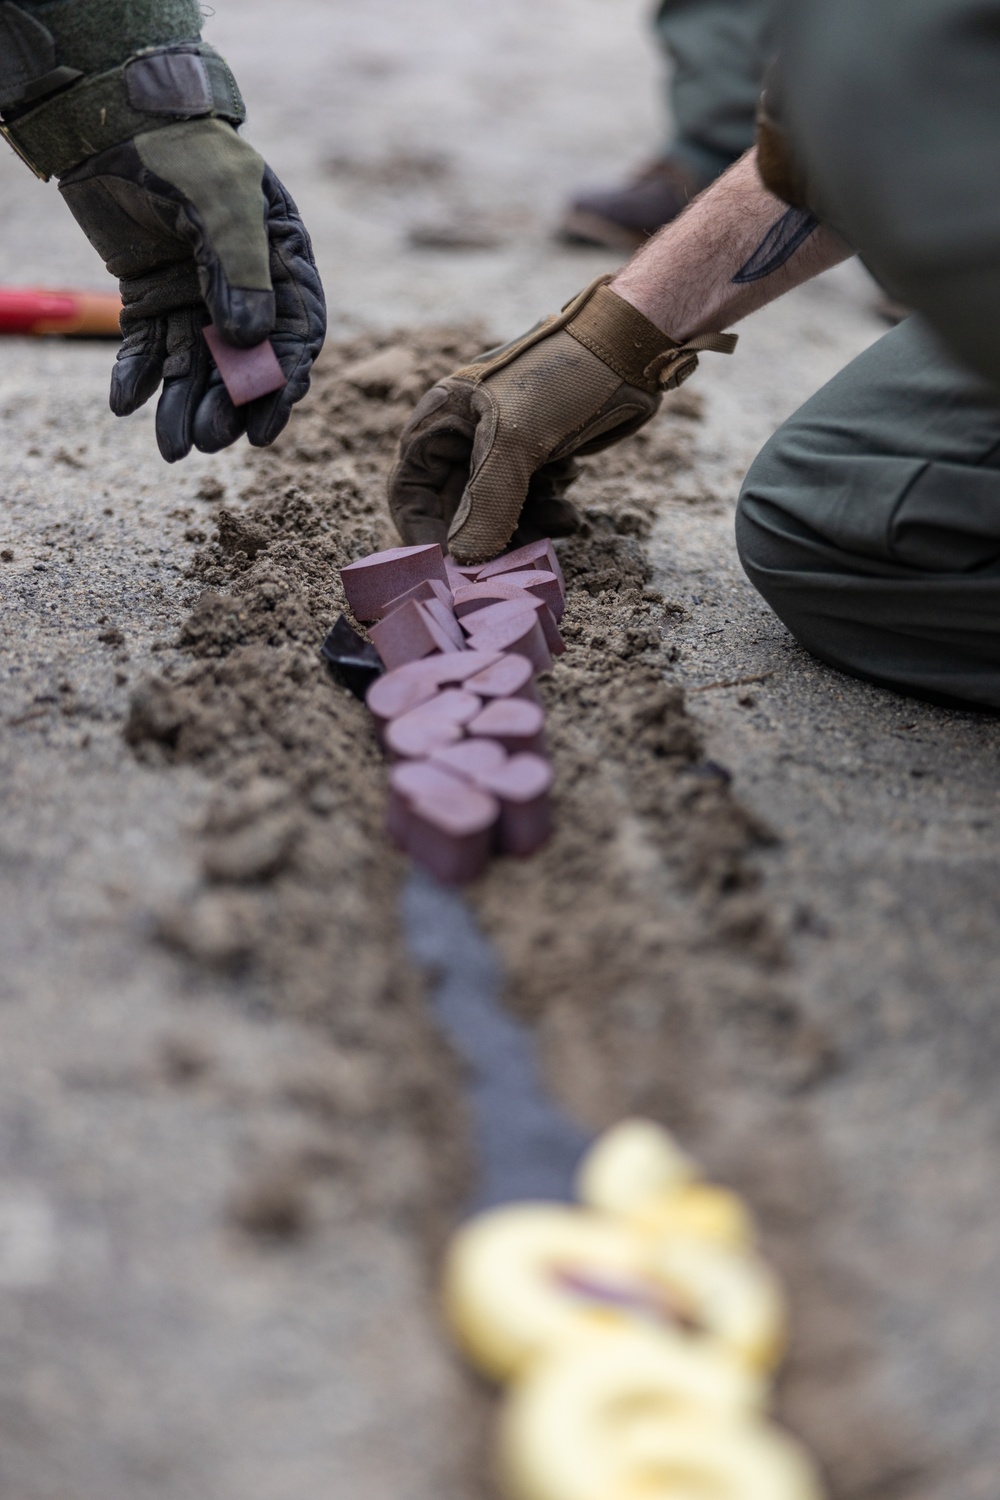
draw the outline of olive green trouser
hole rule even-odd
[[[654,21],[659,39],[672,64],[668,93],[676,134],[668,149],[680,156],[696,174],[710,180],[753,145],[756,109],[762,77],[773,50],[772,13],[776,10],[775,0],[660,0]]]
[[[814,655],[843,671],[916,696],[1000,708],[1000,393],[954,363],[919,319],[914,316],[879,340],[806,403],[768,442],[747,474],[737,509],[737,543],[744,568],[752,582],[801,644]]]

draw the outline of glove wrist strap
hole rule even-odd
[[[731,354],[739,341],[735,334],[705,333],[678,345],[608,286],[612,274],[603,274],[565,305],[561,312],[542,321],[521,338],[481,356],[479,360],[454,372],[454,378],[467,378],[479,383],[490,377],[539,342],[563,330],[586,347],[626,382],[652,394],[677,387],[697,369],[699,351]]]
[[[736,347],[737,335],[716,333],[703,335],[679,345],[606,284],[598,286],[566,326],[566,332],[590,350],[626,382],[651,394],[678,386],[694,372],[698,363],[698,352],[705,350],[730,354]]]
[[[246,119],[245,107],[233,74],[219,54],[209,44],[193,41],[146,49],[113,69],[86,77],[1,124],[0,133],[40,178],[60,177],[90,157],[141,134],[187,119],[218,117],[238,126]],[[72,69],[56,69],[56,73],[73,73]]]

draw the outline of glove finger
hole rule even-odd
[[[578,507],[566,497],[547,496],[537,502],[527,501],[519,519],[519,530],[527,525],[533,529],[535,534],[530,539],[535,540],[541,537],[559,538],[575,535],[585,528],[586,522]]]
[[[237,441],[247,428],[247,408],[234,406],[217,372],[214,369],[210,377],[207,390],[199,403],[194,417],[193,434],[195,448],[202,452],[215,453]]]
[[[249,442],[256,447],[265,447],[274,441],[288,423],[294,406],[307,394],[311,383],[311,370],[315,355],[309,352],[303,340],[285,337],[273,336],[271,341],[287,382],[283,389],[250,403],[245,410],[247,414],[246,429]]]
[[[165,382],[157,407],[155,428],[158,447],[162,457],[168,463],[174,463],[186,457],[193,445],[193,413],[197,404],[192,387],[194,383],[190,378],[181,378]]]
[[[323,344],[326,332],[326,302],[311,243],[293,199],[269,167],[263,179],[270,247],[270,268],[275,298],[275,322],[271,341],[288,383],[283,390],[252,403],[248,409],[247,432],[250,444],[260,447],[272,443],[288,422],[293,406],[305,396],[310,386],[312,366]]]
[[[152,354],[137,354],[129,356],[120,354],[112,372],[110,394],[110,406],[113,413],[120,417],[130,415],[144,405],[155,392],[162,379],[163,360]]]
[[[410,440],[390,481],[390,507],[397,529],[406,546],[435,541],[446,543],[450,524],[461,500],[468,476],[473,445],[472,430],[463,432],[451,427],[436,427]]]
[[[398,533],[408,546],[436,541],[446,545],[448,530],[467,483],[477,422],[471,408],[471,384],[450,378],[430,388],[417,403],[401,435],[397,455],[388,483],[388,506]]]
[[[205,322],[202,309],[186,309],[169,317],[167,329],[167,358],[164,365],[164,382],[156,416],[156,436],[161,455],[169,464],[187,456],[193,446],[195,417],[207,390],[214,365],[201,332]]]
[[[546,537],[565,537],[579,533],[586,524],[580,510],[565,496],[565,491],[578,475],[579,467],[570,457],[546,464],[532,476],[528,492],[513,539],[514,545],[522,545]]]
[[[472,403],[479,417],[472,452],[471,474],[449,530],[448,547],[457,562],[472,564],[488,560],[500,554],[510,542],[529,491],[534,465],[539,455],[531,433],[522,434],[515,424],[505,424],[500,408],[488,386],[477,387]]]
[[[117,355],[111,378],[110,397],[111,410],[117,416],[128,416],[145,404],[160,384],[167,353],[166,319],[144,319],[128,330]]]

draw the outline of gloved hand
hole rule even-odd
[[[309,385],[310,370],[325,335],[325,302],[308,235],[289,195],[259,155],[235,131],[246,115],[237,85],[222,58],[200,40],[198,0],[4,0],[0,7],[0,129],[17,152],[43,179],[54,175],[73,214],[122,287],[124,339],[111,384],[111,409],[124,416],[143,404],[164,381],[155,424],[160,451],[169,462],[184,457],[193,446],[215,452],[246,431],[252,444],[264,445],[276,438]],[[269,336],[288,382],[283,390],[236,409],[229,400],[200,331],[211,321],[233,345],[251,347]]]
[[[61,180],[60,190],[79,223],[121,285],[123,342],[111,381],[111,406],[116,415],[128,415],[144,403],[164,380],[156,421],[157,444],[168,463],[184,457],[193,447],[212,453],[235,441],[245,430],[253,446],[268,445],[286,425],[293,406],[309,389],[311,367],[324,341],[326,322],[324,297],[309,238],[293,200],[260,156],[222,120],[183,122],[143,135],[88,160]],[[229,343],[250,348],[269,336],[288,383],[283,389],[237,409],[229,399],[200,330],[212,321]]]
[[[553,316],[510,344],[487,353],[430,389],[421,399],[401,437],[398,458],[389,482],[390,508],[399,533],[407,545],[438,541],[461,563],[482,562],[504,551],[519,526],[536,535],[564,535],[574,528],[575,509],[564,495],[576,472],[575,457],[608,447],[641,428],[658,409],[663,391],[678,386],[695,371],[699,350],[732,351],[736,336],[708,333],[679,346],[605,284],[612,278],[604,275]]]

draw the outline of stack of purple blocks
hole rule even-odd
[[[365,557],[340,571],[348,602],[357,620],[371,624],[369,634],[387,669],[369,688],[366,699],[391,765],[388,827],[394,842],[443,883],[464,883],[481,874],[493,852],[525,856],[537,850],[550,836],[552,768],[546,754],[543,713],[533,683],[566,648],[557,626],[564,609],[564,579],[551,542],[542,539],[478,567],[458,567],[437,544],[392,549]]]

